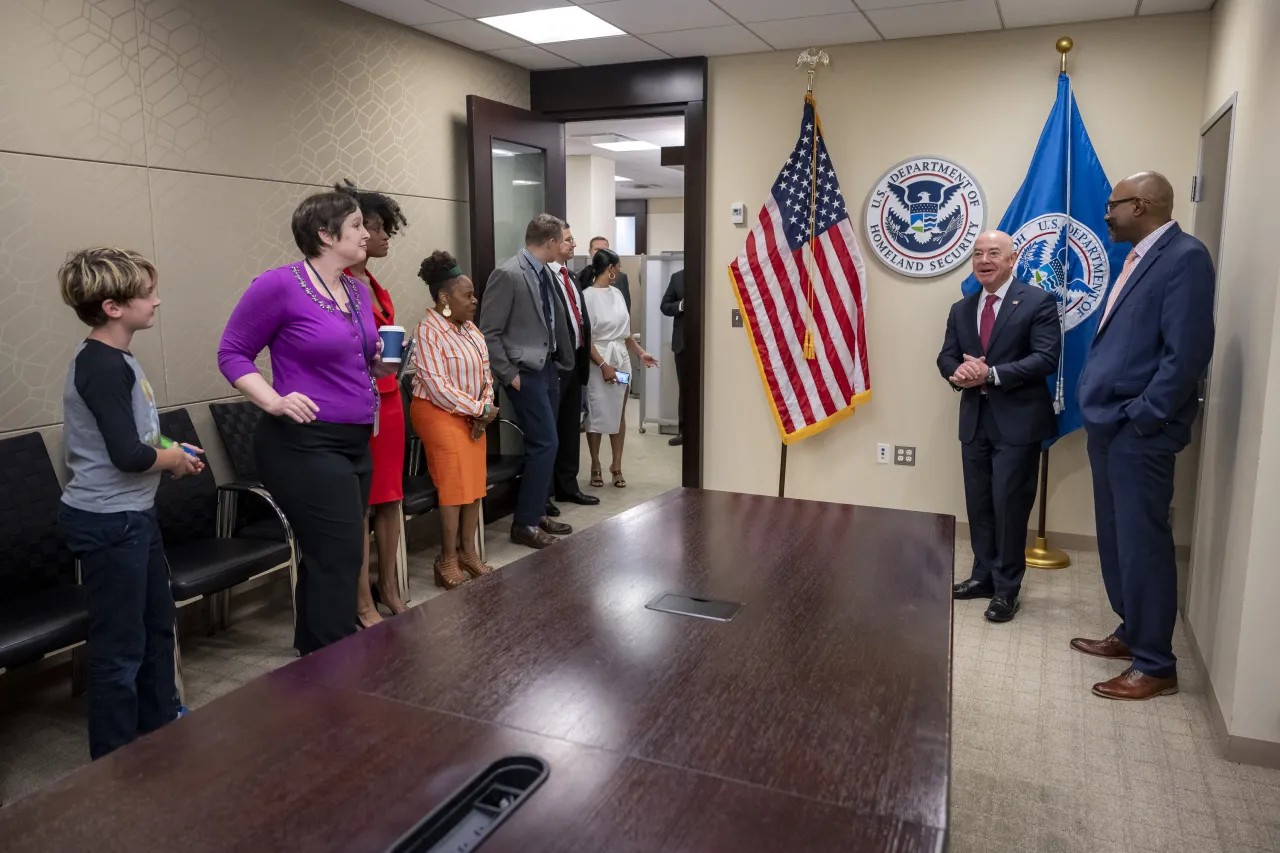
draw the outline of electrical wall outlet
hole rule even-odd
[[[877,444],[877,462],[880,464],[889,464],[891,459],[891,446],[886,443]]]
[[[733,328],[743,328],[744,325],[740,309],[734,307],[731,314],[731,323]]]
[[[895,454],[894,461],[896,465],[907,466],[914,466],[916,459],[916,447],[898,446],[895,449]]]

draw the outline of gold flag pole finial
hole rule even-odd
[[[816,239],[817,231],[817,192],[818,146],[819,128],[817,118],[816,103],[813,102],[813,86],[818,65],[829,66],[831,57],[824,50],[817,48],[806,48],[796,59],[796,69],[807,66],[807,88],[806,101],[813,104],[814,114],[814,126],[809,129],[813,148],[810,164],[811,176],[809,222],[808,233],[811,240]],[[813,246],[809,245],[807,269],[808,269],[808,292],[805,336],[802,345],[802,356],[807,360],[816,359],[813,314],[815,269]]]
[[[818,65],[828,66],[830,62],[830,57],[824,50],[815,48],[807,48],[797,56],[796,69],[807,64],[807,93],[812,95],[814,79]]]
[[[1067,53],[1071,51],[1074,45],[1073,39],[1064,36],[1058,39],[1056,43],[1056,48],[1061,57],[1060,73],[1066,73],[1067,69],[1066,65],[1067,59]]]

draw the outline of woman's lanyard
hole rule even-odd
[[[359,310],[357,302],[344,280],[343,288],[348,300],[348,320],[359,330],[363,356],[368,360],[368,352],[367,335],[359,316]],[[308,259],[304,262],[320,283],[329,299],[334,303],[338,312],[343,313],[327,284],[323,277],[315,269]],[[379,432],[380,408],[380,396],[377,392],[376,384],[370,376],[372,390],[374,391],[375,406],[373,430],[375,435]]]
[[[348,299],[349,312],[342,312],[340,306],[336,309],[341,313],[348,313],[347,318],[360,332],[363,353],[367,360],[367,336],[363,324],[360,320],[358,306],[344,280],[343,289]],[[308,259],[304,262],[320,282],[330,300],[337,306],[337,302],[323,277],[316,271]]]

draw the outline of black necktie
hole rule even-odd
[[[556,351],[551,298],[552,283],[547,269],[544,265],[539,272],[540,291],[544,316],[548,330],[551,335],[551,344],[550,348],[552,352]]]

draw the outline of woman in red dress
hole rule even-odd
[[[379,573],[377,592],[380,600],[394,615],[407,610],[398,588],[395,568],[399,544],[403,490],[402,479],[405,449],[405,422],[399,385],[394,375],[377,380],[380,402],[377,430],[369,442],[374,466],[369,502],[377,544]],[[353,196],[359,204],[369,236],[366,261],[348,268],[347,273],[367,284],[372,292],[375,322],[378,326],[395,324],[395,309],[389,292],[381,286],[367,267],[368,259],[384,258],[388,255],[390,238],[408,223],[398,203],[384,194],[359,190],[349,181],[334,188]],[[359,586],[358,617],[362,626],[366,628],[383,621],[374,600],[369,576],[370,538],[366,527],[363,561]]]

